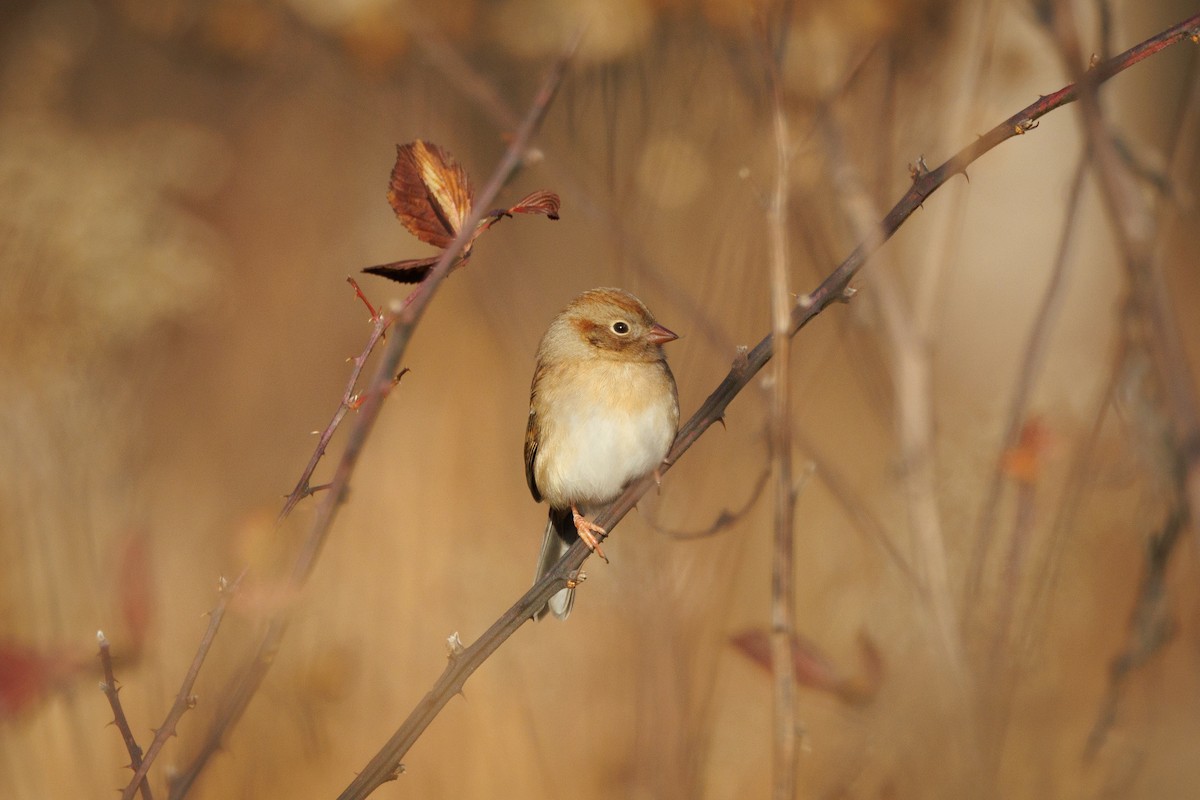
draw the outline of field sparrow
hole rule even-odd
[[[658,323],[640,300],[621,289],[601,288],[585,292],[569,303],[554,319],[539,345],[532,387],[524,454],[527,481],[535,501],[547,500],[550,509],[535,582],[553,567],[577,536],[604,559],[595,534],[606,532],[583,516],[616,498],[627,484],[657,470],[675,437],[679,416],[676,385],[661,346],[679,337]],[[548,612],[564,620],[572,609],[574,589],[559,591],[535,616],[538,620]]]

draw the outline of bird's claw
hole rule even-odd
[[[599,556],[606,563],[610,563],[600,546],[596,534],[604,535],[607,533],[605,529],[587,520],[576,510],[572,508],[573,522],[579,536],[592,552]]]

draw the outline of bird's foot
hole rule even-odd
[[[610,563],[600,547],[596,534],[604,535],[607,533],[605,529],[585,519],[576,508],[572,507],[573,522],[579,536],[589,548],[607,563]]]

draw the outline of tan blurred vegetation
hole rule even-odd
[[[0,716],[0,797],[107,797],[131,775],[97,680],[94,631],[111,638],[126,711],[144,747],[169,706],[214,603],[217,578],[256,565],[197,684],[198,701],[151,775],[161,798],[166,775],[193,755],[224,680],[278,603],[296,603],[296,620],[257,699],[191,794],[197,798],[333,797],[379,747],[441,672],[451,631],[471,641],[530,584],[545,511],[529,499],[520,462],[533,350],[549,318],[577,291],[605,284],[631,289],[684,338],[669,349],[685,416],[717,385],[736,352],[769,330],[764,206],[775,176],[769,102],[747,4],[736,0],[430,2],[323,0],[17,0],[0,13],[0,646],[35,656],[34,687]],[[861,292],[798,335],[791,364],[797,464],[813,464],[798,503],[796,575],[800,632],[846,676],[863,671],[863,637],[877,649],[882,683],[868,697],[802,688],[802,797],[1182,797],[1200,792],[1200,672],[1194,531],[1189,528],[1171,560],[1161,610],[1175,635],[1126,679],[1110,733],[1090,760],[1082,752],[1107,699],[1109,662],[1125,647],[1148,540],[1164,523],[1171,494],[1158,440],[1161,410],[1134,364],[1113,378],[1125,277],[1092,181],[1085,184],[1063,297],[1033,394],[1022,449],[1002,455],[1001,436],[1033,318],[1053,265],[1081,135],[1071,107],[987,156],[927,202],[855,283]],[[478,672],[407,757],[408,772],[377,797],[762,798],[770,786],[771,679],[730,637],[769,625],[771,502],[764,498],[719,534],[685,542],[653,528],[694,530],[746,502],[766,464],[766,391],[754,384],[605,545],[613,564],[592,564],[569,622],[527,625]],[[784,81],[793,140],[791,286],[811,289],[856,243],[818,116],[826,113],[880,214],[901,194],[918,155],[932,165],[1068,77],[1031,3],[912,0],[798,2],[787,19]],[[313,579],[301,597],[279,597],[265,577],[303,530],[305,506],[281,532],[271,522],[334,408],[368,328],[344,277],[369,264],[428,254],[399,226],[384,198],[396,143],[422,137],[448,147],[482,184],[544,69],[586,11],[594,12],[577,61],[537,140],[541,155],[505,193],[505,201],[542,187],[562,195],[562,220],[519,219],[488,234],[435,300],[404,359],[411,372],[389,399]],[[962,669],[945,653],[927,601],[880,545],[881,534],[913,565],[919,561],[893,386],[896,364],[882,302],[899,302],[930,359],[935,511],[961,621]],[[1164,168],[1196,46],[1184,44],[1117,77],[1104,96],[1117,130],[1142,163]],[[1160,251],[1193,364],[1200,355],[1195,168],[1169,177],[1182,203]],[[1117,6],[1111,44],[1121,50],[1195,11],[1189,3],[1165,1]],[[1004,488],[988,540],[980,544],[982,503],[994,479]],[[373,300],[403,296],[404,288],[367,278]],[[979,548],[987,555],[980,584],[961,591]],[[1099,433],[1082,469],[1075,464],[1094,426]]]

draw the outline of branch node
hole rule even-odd
[[[920,154],[915,163],[908,163],[908,171],[911,179],[914,183],[921,178],[926,176],[931,172],[924,158],[923,154]]]
[[[448,652],[447,659],[454,660],[464,652],[465,648],[457,630],[447,637],[446,644]]]
[[[731,367],[731,373],[737,376],[743,375],[749,367],[749,361],[748,356],[749,348],[745,345],[737,345],[735,355]]]

